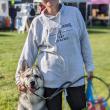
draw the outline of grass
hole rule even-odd
[[[0,32],[0,74],[1,78],[2,76],[5,78],[0,79],[0,110],[15,110],[18,98],[18,94],[15,83],[15,77],[14,79],[17,63],[20,55],[21,49],[22,48],[25,38],[26,34],[21,34],[23,35],[18,34],[15,32],[11,33],[13,32]]]
[[[21,34],[16,33],[18,32],[0,32],[0,110],[15,110],[17,105],[18,97],[18,92],[15,83],[15,73],[18,60],[24,43],[27,33]],[[98,28],[94,27],[96,28],[89,28],[90,38],[91,43],[93,51],[94,62],[95,66],[95,72],[94,74],[102,78],[108,83],[110,84],[110,57],[109,59],[110,53],[110,32],[109,28]],[[101,90],[100,91],[104,94],[104,92],[105,91]],[[101,89],[100,88],[96,83],[97,88],[98,88]],[[108,101],[109,103],[110,106],[110,101]]]

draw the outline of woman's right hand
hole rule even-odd
[[[28,89],[24,86],[26,85],[20,84],[17,85],[19,91],[22,92],[26,92],[27,90]]]

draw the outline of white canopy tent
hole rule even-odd
[[[43,0],[33,0],[33,2],[38,2],[39,3]]]
[[[4,17],[8,16],[8,12],[9,8],[8,5],[8,1],[6,0],[0,0],[0,16],[4,16]]]
[[[12,0],[0,0],[0,16],[8,16],[9,8],[9,6],[8,2]],[[20,2],[23,0],[16,0],[14,1]]]

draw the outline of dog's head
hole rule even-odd
[[[22,73],[20,78],[22,83],[24,84],[26,88],[32,92],[34,92],[39,89],[43,87],[43,77],[38,68],[36,67],[32,67],[34,68],[28,68]]]

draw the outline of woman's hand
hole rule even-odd
[[[89,72],[88,73],[88,80],[92,80],[93,76],[93,71]]]

